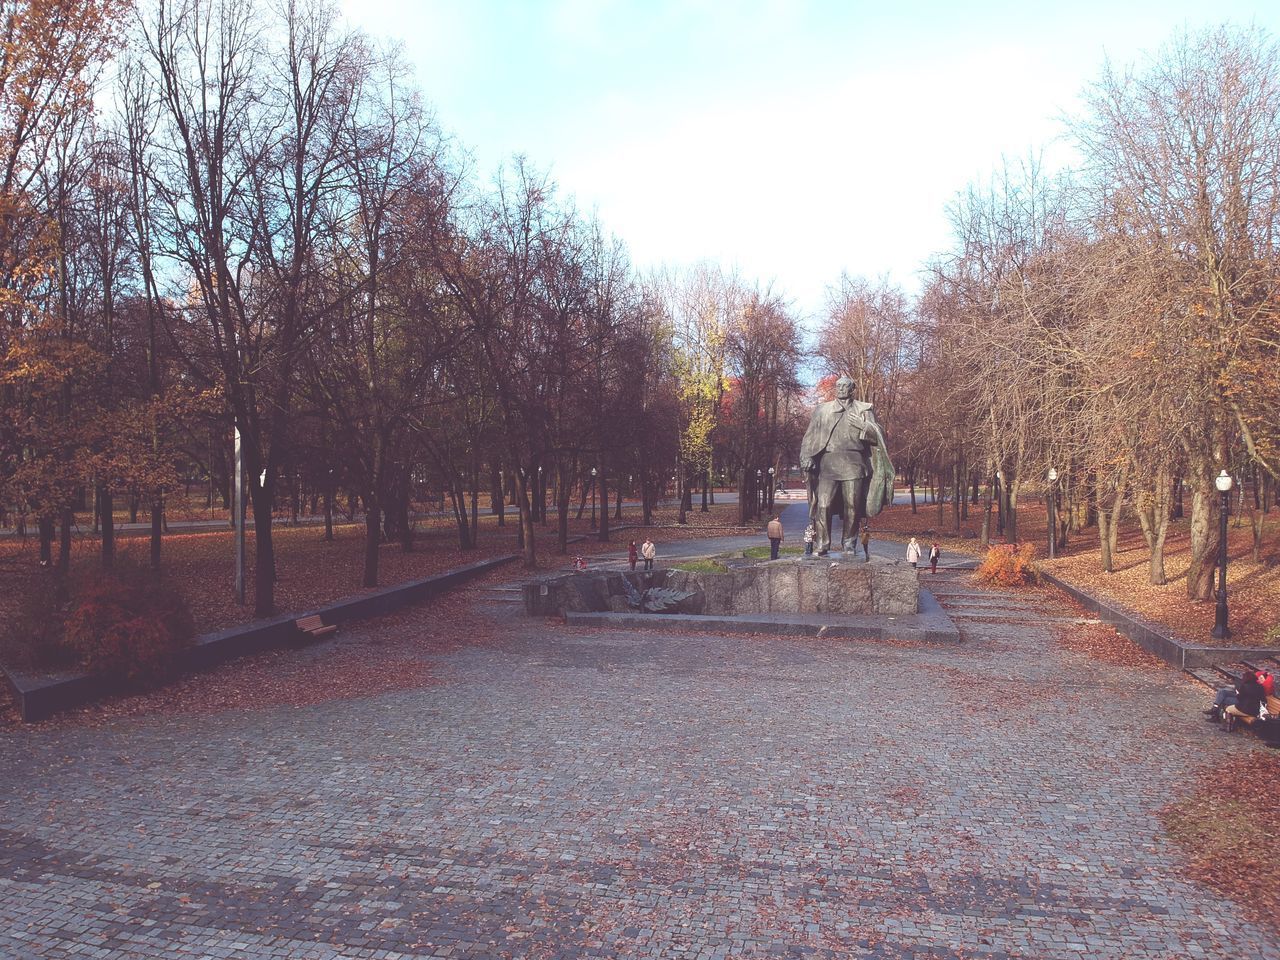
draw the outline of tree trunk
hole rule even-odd
[[[609,536],[610,513],[609,508],[609,492],[606,471],[602,468],[599,473],[599,496],[600,504],[598,538],[602,542],[608,542]]]
[[[1020,490],[1020,483],[1017,479],[1004,483],[1005,495],[1005,537],[1008,542],[1018,543],[1017,530],[1017,497]]]
[[[39,540],[39,560],[41,567],[48,568],[53,567],[53,555],[52,546],[55,534],[55,519],[51,516],[40,515],[37,520]]]
[[[378,583],[379,551],[382,537],[381,528],[381,507],[375,495],[365,493],[365,541],[364,562],[362,587],[376,587]]]
[[[478,545],[478,497],[480,480],[479,475],[479,461],[473,461],[470,473],[470,532],[472,542]]]
[[[269,477],[265,487],[251,481],[248,485],[250,489],[254,516],[255,562],[255,617],[266,617],[274,614],[274,585],[276,578],[272,532],[273,480]]]
[[[324,507],[324,540],[331,543],[334,539],[333,521],[334,511],[334,493],[331,482],[326,487],[323,493]]]
[[[74,524],[74,511],[69,507],[64,507],[61,512],[60,521],[60,538],[58,568],[59,572],[64,574],[69,571],[70,565],[72,538],[72,528]]]
[[[151,503],[150,532],[150,565],[152,570],[159,571],[161,567],[162,557],[162,539],[164,524],[164,501],[162,496],[158,494]]]
[[[964,493],[962,465],[958,457],[953,464],[952,487],[952,509],[954,530],[958,533],[961,528],[963,501],[965,500]]]
[[[1165,585],[1167,581],[1164,565],[1164,546],[1171,509],[1171,488],[1167,472],[1160,470],[1150,481],[1150,486],[1137,492],[1135,507],[1144,538],[1149,550],[1149,584],[1160,586]]]
[[[415,538],[416,534],[413,521],[411,506],[412,502],[410,484],[411,480],[406,476],[406,484],[402,495],[397,502],[397,525],[402,552],[411,553],[415,551]]]
[[[560,465],[557,481],[557,550],[560,555],[568,555],[568,525],[571,494],[570,471],[567,465]]]
[[[706,513],[709,509],[709,493],[710,471],[705,469],[702,473],[702,495],[700,512]]]
[[[982,494],[983,499],[982,503],[983,507],[979,546],[984,550],[990,547],[991,526],[993,498],[993,481],[989,481],[984,487]]]
[[[620,522],[623,520],[623,490],[620,480],[615,489],[615,506],[614,519]]]
[[[1193,600],[1211,600],[1214,592],[1214,579],[1219,547],[1219,495],[1214,485],[1213,461],[1207,458],[1198,458],[1191,466],[1192,503],[1190,525],[1190,538],[1191,558],[1187,578],[1187,597]]]
[[[648,528],[652,523],[652,510],[653,506],[651,494],[651,488],[647,471],[642,469],[641,474],[642,525]]]
[[[101,563],[104,568],[109,569],[113,566],[115,553],[114,520],[114,512],[113,497],[109,488],[104,485],[99,485],[97,497],[101,526]]]
[[[470,534],[470,527],[467,516],[465,494],[460,480],[450,467],[450,474],[447,478],[448,488],[448,494],[458,533],[460,549],[466,551],[473,549],[474,543]]]
[[[522,553],[524,566],[531,569],[536,567],[536,558],[532,514],[528,486],[523,470],[517,470],[516,475],[516,490],[522,536]]]

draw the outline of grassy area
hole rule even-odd
[[[670,569],[688,572],[705,573],[723,573],[727,571],[727,567],[721,562],[713,558],[685,560],[670,566]]]
[[[770,546],[765,545],[751,547],[744,551],[744,557],[751,559],[769,559],[771,552]],[[788,555],[795,556],[803,554],[803,547],[797,546],[785,546],[780,548],[780,555]]]

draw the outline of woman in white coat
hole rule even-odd
[[[912,567],[917,567],[922,553],[921,546],[916,538],[912,537],[907,547],[906,558]]]

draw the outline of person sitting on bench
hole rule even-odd
[[[1237,694],[1237,702],[1224,708],[1224,715],[1228,721],[1228,731],[1234,730],[1237,722],[1245,718],[1256,719],[1266,695],[1263,687],[1258,681],[1256,674],[1253,670],[1249,670],[1242,677],[1236,688]]]

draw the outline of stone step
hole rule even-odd
[[[1016,623],[1037,624],[1050,623],[1084,625],[1093,625],[1101,623],[1100,619],[1093,618],[1046,615],[1030,610],[993,614],[947,610],[954,621],[969,621],[977,623]]]
[[[1215,690],[1224,685],[1221,678],[1213,668],[1207,667],[1200,667],[1183,671],[1189,676],[1211,690]]]

